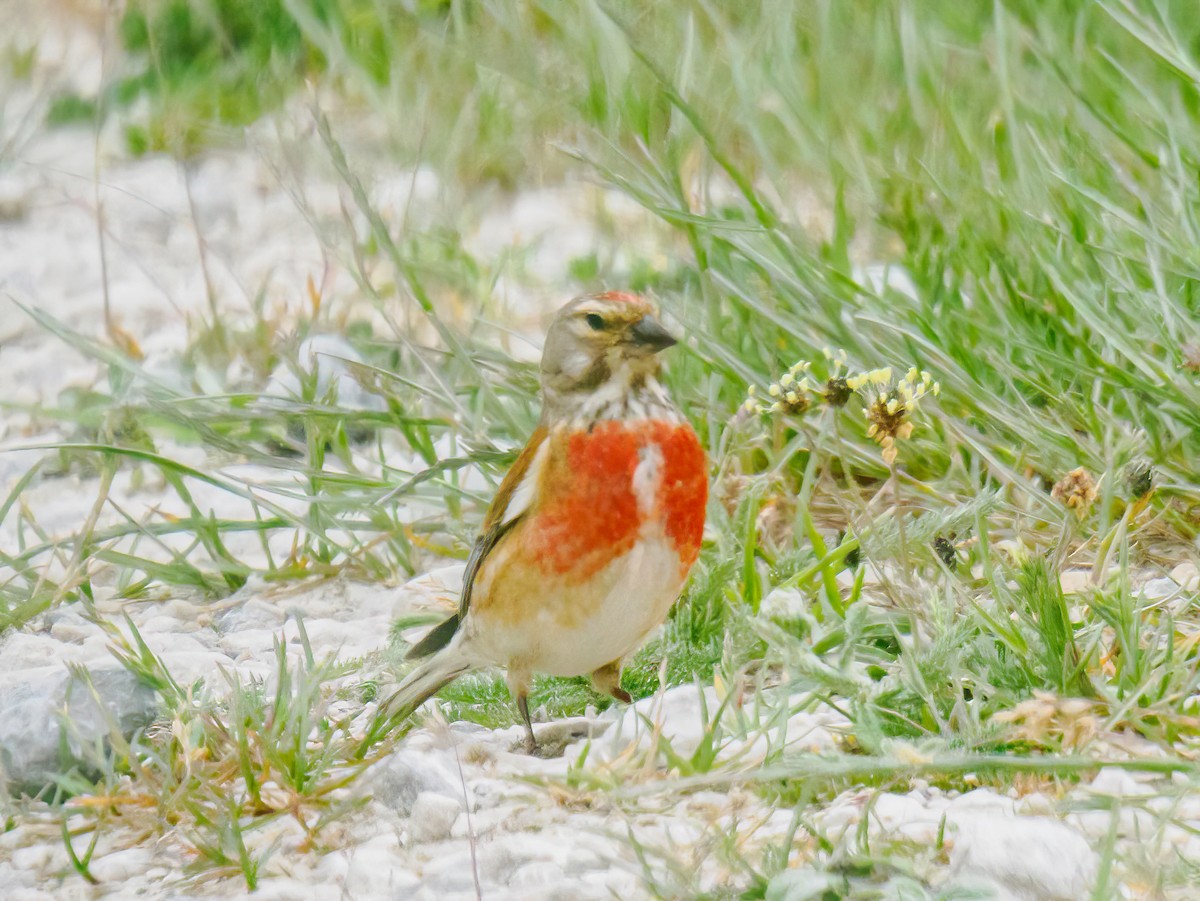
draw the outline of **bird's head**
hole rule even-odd
[[[577,298],[560,309],[547,332],[541,364],[541,379],[547,411],[551,415],[596,405],[589,402],[610,394],[616,399],[641,389],[659,370],[658,352],[677,343],[656,317],[656,310],[648,300],[630,293],[606,292]]]

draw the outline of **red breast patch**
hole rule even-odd
[[[542,568],[576,582],[587,578],[633,547],[646,519],[658,519],[678,554],[682,573],[687,573],[699,554],[707,500],[707,458],[691,426],[656,420],[644,420],[633,424],[614,421],[599,422],[589,431],[553,434],[548,440],[553,442],[539,494],[541,499],[524,533],[526,550]],[[640,512],[633,479],[645,448],[656,444],[662,456],[655,503]]]

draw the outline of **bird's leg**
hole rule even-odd
[[[507,675],[507,681],[510,692],[515,700],[526,730],[526,752],[532,755],[536,752],[537,746],[528,706],[528,696],[530,679],[528,674],[515,672],[510,665]]]
[[[536,752],[537,748],[536,740],[532,726],[531,719],[528,707],[528,696],[526,691],[522,690],[516,696],[517,705],[525,726],[526,732],[526,752],[532,755]]]
[[[594,671],[591,675],[592,685],[597,692],[609,695],[621,703],[628,704],[633,702],[631,695],[620,686],[621,666],[621,660],[615,660]]]

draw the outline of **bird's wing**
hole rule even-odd
[[[535,502],[537,489],[549,450],[548,431],[545,426],[539,426],[505,476],[489,508],[466,565],[458,611],[429,632],[406,656],[411,659],[428,656],[448,644],[470,608],[475,581],[484,562],[501,541],[529,511]]]

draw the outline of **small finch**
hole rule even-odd
[[[529,750],[537,748],[526,701],[533,672],[569,677],[590,674],[594,688],[627,704],[632,698],[619,686],[623,660],[665,619],[699,554],[707,501],[707,459],[698,438],[659,382],[659,352],[677,343],[656,318],[651,303],[631,293],[609,292],[574,299],[560,310],[548,330],[541,365],[542,419],[499,487],[467,563],[458,611],[432,630],[409,652],[409,658],[426,658],[381,707],[387,720],[409,714],[457,676],[486,666],[502,666],[524,722]]]

